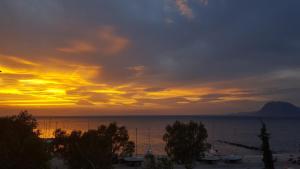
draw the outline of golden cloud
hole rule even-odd
[[[0,105],[8,105],[12,106],[21,105],[19,106],[28,105],[72,105],[81,97],[74,95],[67,95],[67,91],[84,85],[93,85],[91,79],[101,73],[101,67],[95,66],[79,65],[79,64],[56,60],[46,60],[42,62],[36,62],[16,57],[5,56],[1,55],[0,60],[0,67],[2,71],[0,75],[1,82],[0,85],[0,95],[5,95],[5,100],[0,100]]]
[[[243,93],[240,89],[215,89],[208,87],[199,87],[195,86],[191,87],[159,87],[146,84],[134,83],[134,79],[127,83],[117,85],[113,85],[103,82],[99,82],[99,77],[101,80],[102,66],[90,65],[63,60],[55,59],[46,59],[38,61],[26,59],[20,57],[0,55],[0,70],[3,70],[0,74],[0,106],[52,107],[56,106],[61,107],[95,107],[108,108],[122,106],[131,107],[150,108],[174,108],[174,106],[182,106],[190,103],[201,102],[221,102],[226,101],[239,100]],[[142,76],[145,68],[144,66],[135,66],[127,68]]]

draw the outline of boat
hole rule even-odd
[[[141,165],[144,160],[144,156],[138,156],[138,148],[137,150],[138,146],[137,141],[138,141],[137,134],[137,127],[136,129],[136,137],[135,146],[136,144],[135,149],[135,154],[136,152],[135,156],[125,157],[122,159],[123,162],[129,166],[141,166]]]
[[[222,159],[218,156],[212,155],[209,156],[206,156],[202,158],[201,157],[201,161],[208,162],[206,163],[212,164],[216,163]]]
[[[128,165],[129,166],[141,166],[142,162],[144,161],[144,157],[140,156],[133,156],[131,157],[124,157],[123,159],[124,163]]]
[[[229,163],[236,163],[242,161],[242,157],[238,155],[227,155],[229,156],[224,156],[223,158],[224,162]]]
[[[199,158],[199,161],[202,161],[207,163],[212,164],[216,163],[221,160],[220,156],[215,153],[214,151],[210,150],[209,151],[204,153],[202,157]]]

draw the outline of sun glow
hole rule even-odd
[[[154,87],[147,84],[135,83],[133,81],[116,85],[111,85],[99,80],[102,76],[102,67],[98,66],[79,63],[62,60],[54,59],[39,61],[28,60],[18,57],[6,56],[0,55],[0,67],[2,71],[0,74],[0,106],[47,107],[64,107],[68,106],[100,107],[123,106],[132,107],[140,107],[161,108],[178,106],[203,101],[216,102],[230,100],[239,100],[238,96],[231,93],[243,94],[237,89],[214,89],[207,87],[169,87],[158,90],[150,90]],[[207,98],[207,94],[219,93],[218,98]]]
[[[101,74],[101,67],[74,64],[58,60],[49,60],[42,62],[35,62],[28,60],[8,56],[8,57],[1,55],[0,60],[0,64],[2,72],[0,78],[1,78],[0,85],[1,89],[0,94],[4,96],[0,101],[0,105],[21,106],[42,106],[55,105],[59,106],[66,105],[73,105],[84,96],[74,95],[69,95],[67,91],[73,90],[85,85],[89,85],[93,84],[92,78],[93,78]]]

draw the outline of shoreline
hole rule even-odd
[[[244,155],[242,161],[237,163],[226,163],[222,161],[216,163],[210,164],[205,162],[201,162],[197,161],[195,166],[194,169],[261,169],[263,168],[262,155]],[[300,160],[298,160],[298,163],[293,163],[293,162],[289,160],[292,158],[297,159],[300,157],[300,153],[276,153],[278,154],[273,154],[275,160],[274,165],[276,169],[300,169]],[[51,169],[69,169],[62,163],[64,162],[60,159],[55,158],[51,160]],[[114,169],[143,169],[143,165],[138,167],[131,167],[124,164],[117,164],[113,165]],[[183,165],[174,165],[174,169],[185,169]]]

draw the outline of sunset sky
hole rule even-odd
[[[26,109],[37,115],[127,115],[136,114],[140,115],[153,114],[218,114],[257,110],[267,101],[274,100],[289,101],[300,106],[300,0],[277,0],[156,0],[0,0],[0,77],[0,115],[11,114]]]

